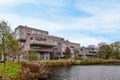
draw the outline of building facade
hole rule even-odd
[[[80,54],[80,44],[71,42],[67,40],[66,40],[63,38],[51,35],[50,36],[48,31],[46,31],[37,29],[28,27],[26,26],[19,25],[15,30],[13,33],[14,38],[18,40],[19,40],[20,43],[23,47],[24,45],[24,48],[25,54],[21,55],[21,59],[23,59],[24,60],[26,56],[27,59],[27,55],[28,56],[30,52],[32,52],[37,55],[38,60],[46,60],[55,59],[59,59],[63,57],[64,57],[65,49],[67,47],[69,47],[71,51],[71,57],[75,58],[74,57],[74,53],[77,52]]]
[[[89,45],[86,47],[82,47],[81,50],[82,55],[83,53],[82,57],[85,58],[93,58],[97,57],[97,53],[99,49],[100,48],[94,45]]]

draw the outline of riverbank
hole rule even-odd
[[[26,68],[32,69],[32,72],[40,71],[36,69],[38,69],[38,66],[41,70],[40,72],[37,72],[38,73],[37,75],[38,77],[39,73],[42,75],[43,74],[47,74],[44,72],[48,72],[43,68],[45,67],[49,67],[47,68],[54,67],[64,67],[76,65],[113,65],[111,64],[115,65],[118,64],[116,65],[120,65],[120,60],[112,59],[104,60],[106,59],[101,59],[95,58],[97,59],[90,59],[76,60],[55,60],[41,61],[37,61],[31,62],[28,64],[26,65],[28,66],[24,65],[24,68]],[[19,63],[13,62],[15,63],[11,62],[13,63],[6,63],[6,67],[4,67],[4,63],[0,63],[0,75],[4,78],[9,78],[6,80],[16,80],[15,78],[17,77],[19,72],[23,69],[22,66],[24,62]],[[43,73],[40,73],[42,72],[43,70]],[[42,69],[41,68],[42,65]],[[28,69],[24,69],[26,70]]]
[[[120,60],[114,59],[102,59],[97,58],[93,59],[85,59],[81,60],[80,65],[97,65],[102,64],[100,65],[104,64],[108,65],[109,64],[120,64]],[[78,63],[78,65],[79,65],[79,64]]]
[[[40,63],[48,66],[49,67],[53,67],[66,66],[71,66],[72,64],[71,60],[49,60],[45,61],[40,61]]]
[[[41,63],[46,65],[50,67],[55,67],[59,66],[57,67],[61,66],[65,66],[78,65],[95,65],[102,64],[100,65],[104,64],[108,65],[106,64],[120,64],[120,60],[112,59],[108,59],[108,60],[96,58],[94,59],[90,59],[76,60],[54,60],[44,61],[40,61]]]

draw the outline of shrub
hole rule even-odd
[[[22,66],[22,70],[18,73],[18,76],[16,80],[37,80],[39,78],[43,77],[47,77],[48,73],[48,71],[47,66],[37,62],[24,62],[20,65]]]
[[[75,61],[76,60],[80,59],[79,54],[80,53],[75,53],[74,56]]]

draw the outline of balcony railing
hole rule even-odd
[[[41,45],[52,46],[56,46],[56,43],[49,42],[45,41],[39,41],[33,40],[29,42],[31,43],[29,44],[36,44]]]
[[[43,48],[39,49],[30,48],[29,50],[31,51],[35,51],[46,52],[52,52],[52,49],[47,49]]]

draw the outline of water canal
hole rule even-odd
[[[57,67],[51,68],[51,74],[52,72],[50,79],[48,80],[120,80],[120,66],[109,66],[111,65],[107,66],[100,65],[98,66],[78,66],[64,67]]]

